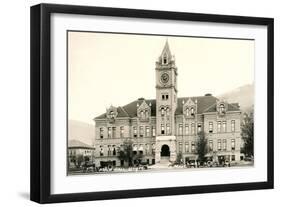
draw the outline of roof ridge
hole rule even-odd
[[[121,111],[122,109],[124,113],[129,117],[130,117],[128,113],[123,107],[124,106],[119,106],[120,109],[121,107]]]
[[[204,110],[203,113],[206,112],[215,105],[217,104],[215,103],[213,104]]]

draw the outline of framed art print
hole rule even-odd
[[[44,203],[141,197],[231,191],[273,188],[273,29],[273,19],[269,18],[143,10],[46,4],[42,4],[31,7],[31,200]]]

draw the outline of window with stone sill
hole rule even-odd
[[[209,133],[213,133],[213,122],[209,122]]]
[[[143,137],[144,135],[144,131],[143,126],[140,126],[140,137]]]

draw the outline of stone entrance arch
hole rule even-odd
[[[161,151],[161,157],[169,157],[170,155],[170,149],[168,145],[164,144],[163,146],[162,144]]]
[[[174,162],[176,159],[176,137],[174,136],[157,136],[156,139],[156,148],[155,159],[156,163],[159,163],[161,159],[161,157],[169,157],[169,161]]]

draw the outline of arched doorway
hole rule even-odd
[[[168,145],[164,144],[161,148],[161,157],[169,157],[170,155],[170,150]]]

